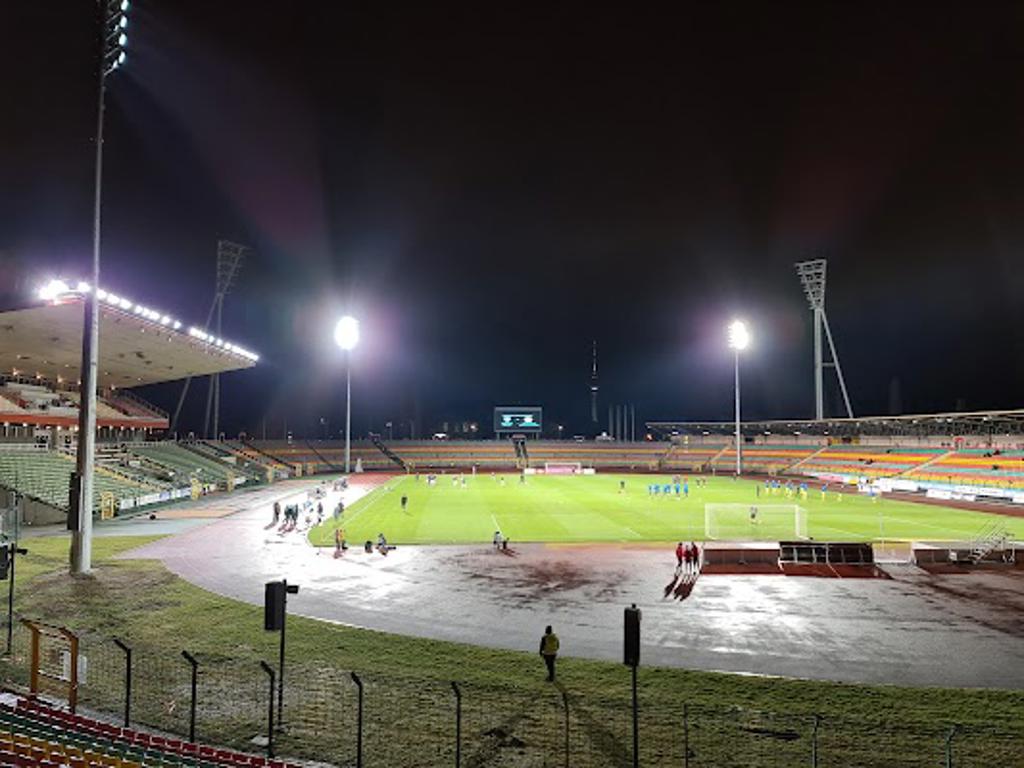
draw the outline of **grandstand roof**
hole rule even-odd
[[[150,310],[142,313],[132,304],[114,306],[108,302],[101,302],[98,384],[102,387],[126,388],[253,367],[257,358],[250,352],[210,337],[203,339],[196,335],[197,331]],[[0,372],[10,375],[37,377],[52,381],[79,380],[83,321],[83,302],[80,294],[53,302],[0,313]]]
[[[741,430],[744,434],[867,435],[933,435],[1024,434],[1024,409],[1013,410],[960,412],[814,420],[807,419],[752,421],[741,422]],[[734,434],[735,422],[663,422],[647,422],[646,429],[662,434]]]

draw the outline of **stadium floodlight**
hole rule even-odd
[[[736,473],[738,477],[741,473],[741,435],[740,420],[741,414],[739,364],[740,352],[749,346],[751,338],[748,328],[743,321],[736,319],[728,326],[728,345],[735,351],[735,439]]]
[[[79,408],[78,437],[76,448],[76,467],[73,479],[75,486],[72,498],[77,508],[69,510],[68,521],[71,532],[70,569],[72,574],[88,574],[91,570],[93,497],[97,395],[99,329],[99,286],[101,239],[102,181],[106,82],[108,77],[124,63],[128,21],[129,0],[100,0],[102,27],[98,30],[103,54],[99,57],[95,146],[92,272],[89,282],[98,289],[91,291],[84,302]]]
[[[358,344],[359,338],[359,322],[353,317],[346,315],[337,322],[334,333],[334,337],[335,341],[340,348],[346,351],[351,351]]]
[[[50,280],[38,289],[37,294],[40,300],[48,302],[53,301],[62,295],[71,292],[69,285],[64,281],[56,278]]]
[[[350,315],[345,315],[337,322],[334,332],[335,343],[346,353],[346,407],[345,430],[345,444],[344,461],[346,476],[350,473],[351,382],[351,352],[357,345],[359,341],[359,321]]]
[[[750,344],[750,335],[746,325],[742,320],[735,320],[730,325],[728,331],[728,339],[729,347],[739,351],[743,350]]]

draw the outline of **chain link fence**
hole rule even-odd
[[[626,768],[634,765],[632,700],[628,681],[613,695],[583,695],[556,683],[542,688],[452,683],[417,677],[352,675],[289,657],[281,710],[274,691],[276,755],[346,766],[459,766],[470,768]],[[976,726],[921,724],[773,713],[744,708],[685,703],[645,705],[643,678],[658,672],[645,669],[639,689],[638,723],[639,766],[690,768],[956,768],[1024,765],[1024,732]],[[130,694],[128,698],[128,653],[107,636],[82,634],[79,653],[86,658],[84,679],[79,687],[79,709],[119,724],[128,717],[132,725],[189,738],[192,707],[191,666],[177,649],[131,646]],[[246,751],[257,751],[265,745],[271,692],[269,675],[256,662],[196,653],[195,739]],[[26,689],[29,678],[29,632],[18,623],[14,630],[11,654],[0,659],[0,673],[6,685]]]

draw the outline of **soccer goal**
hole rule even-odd
[[[544,473],[553,475],[560,474],[583,474],[582,462],[569,462],[560,461],[556,462],[544,462]]]
[[[807,510],[796,504],[773,504],[709,503],[705,506],[705,535],[707,539],[728,540],[771,540],[808,539],[807,524]]]

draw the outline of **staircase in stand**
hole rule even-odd
[[[788,474],[793,472],[798,467],[799,467],[808,461],[818,456],[830,447],[826,444],[807,456],[800,459],[788,466],[783,470],[782,474]]]
[[[383,443],[379,435],[371,435],[371,440],[376,447],[390,460],[404,471],[408,472],[408,467],[405,461],[396,453]]]
[[[951,450],[941,454],[939,454],[924,462],[913,466],[897,474],[897,476],[904,476],[927,467],[946,458],[955,454],[956,450]]]
[[[524,469],[529,466],[529,460],[527,451],[525,438],[520,437],[512,438],[512,440],[516,457],[516,465],[517,469]]]
[[[992,523],[981,531],[977,537],[971,542],[971,548],[969,559],[971,563],[976,564],[980,562],[993,552],[998,551],[1005,551],[1010,540],[1010,532],[1000,523]]]

